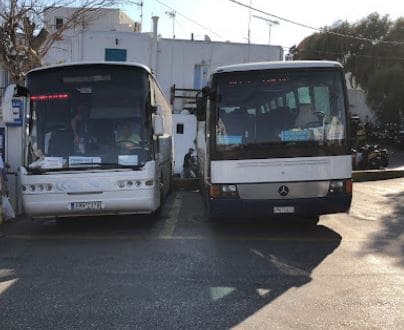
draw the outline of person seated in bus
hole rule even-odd
[[[86,138],[88,133],[88,127],[87,122],[90,116],[90,111],[91,113],[90,107],[87,103],[82,103],[77,106],[77,111],[76,115],[72,118],[71,123],[72,128],[74,137],[74,142],[75,144],[79,143],[80,138]]]
[[[298,128],[304,129],[305,128],[316,126],[321,126],[321,122],[318,116],[314,113],[314,109],[312,105],[310,104],[300,104],[299,108],[299,112],[296,118],[295,123],[295,127]]]
[[[219,116],[216,127],[216,135],[222,137],[227,135],[226,128],[228,117],[227,113],[222,109],[220,109],[219,112]]]
[[[127,151],[140,148],[141,138],[139,134],[140,129],[140,125],[136,122],[133,126],[131,122],[128,121],[121,123],[118,128],[118,136],[116,142],[120,150],[127,150]],[[134,126],[139,128],[134,130]]]
[[[71,125],[74,137],[74,141],[75,149],[79,149],[80,151],[84,153],[84,144],[86,139],[88,139],[88,120],[90,116],[90,108],[88,104],[82,103],[77,106],[77,112],[75,116],[71,119]]]

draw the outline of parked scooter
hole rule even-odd
[[[387,167],[389,162],[389,154],[387,149],[383,148],[378,145],[369,145],[367,144],[355,150],[352,150],[354,156],[353,167],[355,169],[378,169],[383,167]]]

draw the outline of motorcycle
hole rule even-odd
[[[361,170],[369,169],[378,169],[382,167],[387,167],[389,162],[389,153],[387,149],[383,148],[376,144],[374,145],[369,145],[367,144],[353,151],[353,169],[363,169]]]

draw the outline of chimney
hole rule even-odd
[[[158,21],[159,17],[157,16],[153,16],[152,19],[153,20],[152,49],[150,61],[150,67],[153,72],[157,75],[157,62],[158,42]]]
[[[156,41],[157,40],[158,32],[158,23],[159,17],[157,16],[152,16],[153,24],[153,37]]]

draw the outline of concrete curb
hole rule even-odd
[[[353,171],[353,181],[356,182],[372,181],[394,179],[404,177],[404,170],[384,169],[386,170],[369,170],[357,171]]]

